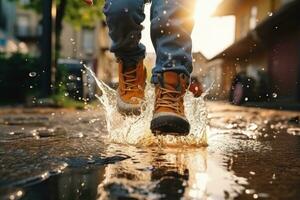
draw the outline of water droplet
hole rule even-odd
[[[250,171],[249,174],[253,175],[257,174],[253,171]]]
[[[75,80],[76,79],[74,75],[69,75],[68,78],[70,80]]]
[[[126,13],[130,10],[128,8],[124,8],[124,10]]]
[[[277,93],[272,93],[272,97],[275,98],[277,98],[278,94],[277,96]]]
[[[19,190],[21,191],[19,191],[16,193],[18,197],[21,197],[23,195],[23,191]]]
[[[29,75],[30,77],[34,77],[38,74],[35,72],[30,72]]]
[[[247,194],[252,194],[256,191],[253,189],[246,189],[245,192]]]
[[[164,9],[163,14],[166,15],[167,13],[166,9],[165,11]]]

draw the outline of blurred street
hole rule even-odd
[[[178,199],[182,197],[189,199],[221,199],[225,198],[250,199],[264,198],[277,199],[299,199],[300,153],[300,112],[290,112],[238,107],[223,103],[208,103],[209,117],[208,140],[209,146],[195,149],[148,147],[137,147],[118,144],[113,144],[108,141],[103,110],[101,108],[89,107],[84,110],[52,109],[2,108],[0,112],[0,199],[125,199],[157,199],[161,198]]]
[[[195,0],[195,12],[182,5],[189,0],[173,1],[161,1],[164,6],[156,12],[152,5],[160,1],[139,0],[140,6],[124,7],[107,0],[94,0],[91,6],[82,1],[60,0],[0,0],[0,200],[37,200],[144,199],[219,199],[300,199],[300,16],[300,0]],[[180,118],[185,114],[191,126],[190,135],[181,137],[161,136],[154,137],[150,130],[150,124],[153,117],[153,107],[159,98],[149,82],[159,67],[165,72],[191,72],[189,88],[176,86],[175,96],[169,96],[162,101],[166,108],[170,107],[176,112],[182,109],[182,99],[186,88],[190,91],[184,98],[185,111],[181,111]],[[144,83],[132,84],[142,76],[129,64],[125,65],[127,59],[137,61],[147,69],[145,100],[141,107],[143,111],[140,116],[125,116],[119,113],[116,105],[122,85],[127,70],[133,70],[126,80],[129,92],[133,84],[139,91]],[[126,33],[126,29],[134,29],[129,18],[138,8],[141,20],[135,24],[136,30]],[[127,45],[119,49],[124,58],[113,48],[116,40]],[[102,7],[113,10],[109,15],[113,20],[106,18]],[[153,28],[157,27],[157,40],[153,40]],[[178,131],[181,126],[177,122],[172,125]],[[178,7],[179,1],[179,12],[168,11]],[[132,5],[132,0],[121,1]],[[181,25],[187,19],[187,28]],[[138,100],[134,94],[130,99]],[[166,44],[158,45],[158,40]],[[115,4],[118,12],[112,8]],[[169,124],[164,120],[162,124]]]

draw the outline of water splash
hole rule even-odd
[[[207,111],[203,97],[206,95],[204,94],[199,98],[195,98],[189,91],[185,97],[185,108],[187,118],[191,125],[191,130],[188,136],[177,137],[169,135],[170,136],[159,136],[155,137],[150,130],[150,122],[151,122],[154,104],[154,88],[151,84],[147,84],[145,96],[145,100],[142,106],[145,108],[142,112],[140,116],[126,116],[122,115],[117,111],[116,104],[116,91],[111,88],[101,80],[98,80],[92,70],[85,65],[84,66],[94,78],[99,88],[102,92],[101,96],[96,95],[106,112],[106,122],[110,140],[116,143],[124,143],[139,146],[169,146],[174,147],[178,146],[183,147],[199,147],[207,145],[206,126],[207,128]]]

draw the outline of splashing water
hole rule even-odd
[[[155,136],[151,133],[150,126],[154,105],[154,89],[151,84],[147,84],[145,95],[145,100],[142,106],[144,109],[140,116],[126,116],[122,115],[117,111],[116,104],[116,98],[117,92],[104,83],[102,80],[98,80],[92,70],[85,65],[84,66],[91,74],[95,80],[99,88],[102,92],[101,96],[95,96],[98,98],[106,112],[106,122],[110,140],[116,143],[124,143],[139,146],[161,146],[178,147],[176,146],[184,147],[199,147],[207,145],[206,126],[207,128],[207,111],[203,97],[206,95],[204,94],[199,98],[195,98],[189,91],[185,97],[185,109],[187,118],[191,125],[191,130],[189,136],[182,136],[178,137],[169,135],[167,136]]]

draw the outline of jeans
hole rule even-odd
[[[192,70],[192,47],[191,34],[194,24],[193,15],[195,4],[195,0],[152,0],[151,11],[151,39],[157,56],[155,66],[152,71],[152,83],[157,83],[157,75],[167,71],[174,71],[178,73],[184,73],[189,77]],[[121,60],[125,67],[128,66],[134,66],[137,62],[145,57],[145,46],[140,43],[142,27],[141,23],[145,20],[144,8],[145,2],[150,0],[106,0],[104,8],[104,12],[109,30],[109,34],[112,40],[111,52],[113,52],[117,58]]]

